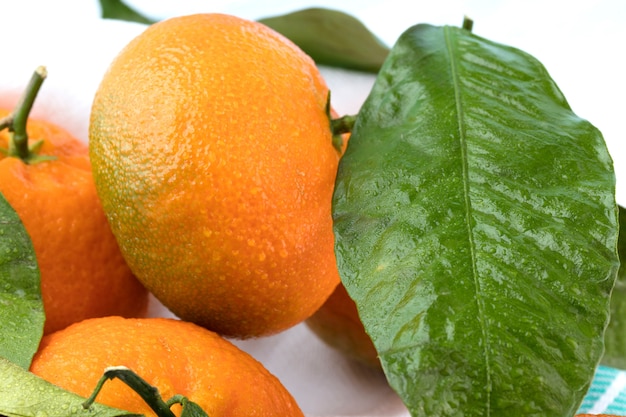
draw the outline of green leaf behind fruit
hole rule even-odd
[[[618,244],[618,250],[620,261],[621,261],[617,279],[613,291],[611,299],[611,308],[610,321],[605,334],[605,351],[601,362],[605,365],[622,369],[626,369],[626,208],[619,206],[619,220],[620,228]]]
[[[101,17],[107,19],[113,19],[148,24],[156,23],[156,21],[145,16],[135,10],[126,4],[121,0],[100,0],[101,12]]]
[[[58,387],[25,370],[5,359],[0,358],[0,415],[8,417],[40,417],[51,416],[78,417],[82,416],[97,417],[136,416],[134,414],[95,403],[88,409],[83,409],[82,404],[86,399]]]
[[[45,318],[41,296],[39,271],[32,243],[17,214],[0,193],[0,356],[8,359],[25,369],[29,368],[33,356],[37,350],[42,336]]]
[[[416,25],[401,35],[378,75],[376,83],[358,115],[345,156],[340,164],[333,203],[337,259],[342,281],[359,308],[360,316],[378,351],[387,378],[414,416],[573,416],[589,386],[603,349],[603,333],[608,319],[610,294],[618,268],[616,248],[618,225],[613,165],[600,131],[574,114],[542,64],[522,51],[483,39],[461,28]]]
[[[377,73],[389,52],[389,48],[380,41],[361,21],[350,15],[340,11],[323,8],[309,8],[282,15],[260,19],[259,21],[285,36],[297,45],[312,58],[317,64]]]
[[[353,16],[340,11],[324,8],[308,8],[282,15],[266,17],[258,20],[292,41],[312,58],[317,64],[368,72],[377,72],[389,53],[389,48],[382,42],[359,20]],[[151,24],[156,22],[133,9],[121,0],[100,0],[102,18],[122,20],[147,24]]]

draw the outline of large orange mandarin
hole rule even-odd
[[[262,24],[222,14],[201,14],[169,19],[149,27],[121,51],[104,76],[93,103],[90,127],[90,151],[98,192],[123,253],[133,272],[165,306],[178,316],[228,336],[242,338],[273,334],[299,323],[317,311],[339,282],[333,247],[331,200],[340,153],[333,147],[327,111],[328,89],[313,61],[287,39]]]
[[[188,322],[162,318],[128,319],[115,317],[87,320],[45,337],[31,365],[31,372],[65,389],[85,397],[90,395],[106,368],[110,366],[126,366],[158,389],[164,401],[179,394],[198,404],[210,417],[303,417],[302,413],[292,396],[277,378],[252,357],[215,333]],[[105,383],[95,400],[100,403],[148,416],[155,415],[145,402],[133,391],[119,380],[114,379]],[[180,408],[176,405],[172,410],[179,416]]]
[[[44,332],[49,333],[86,318],[110,315],[136,316],[145,314],[149,293],[134,277],[124,260],[109,226],[96,191],[92,175],[87,146],[56,125],[30,118],[27,125],[27,131],[31,142],[40,139],[44,141],[39,154],[53,156],[57,159],[27,165],[19,158],[0,155],[0,191],[19,215],[32,241],[41,275],[41,289],[46,319]],[[0,131],[0,148],[8,149],[9,133],[7,129]],[[0,118],[8,115],[9,111],[0,109]]]

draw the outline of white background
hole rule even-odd
[[[547,68],[578,115],[589,120],[602,131],[614,160],[618,181],[622,183],[626,182],[626,149],[623,143],[625,110],[623,99],[626,95],[626,81],[623,74],[626,36],[626,2],[622,0],[500,0],[448,0],[432,1],[368,0],[322,1],[311,2],[302,0],[277,1],[226,0],[218,1],[196,0],[129,0],[128,3],[150,16],[159,19],[181,14],[201,12],[225,12],[252,19],[280,14],[310,6],[330,7],[345,11],[359,18],[380,38],[391,46],[402,32],[410,26],[417,23],[460,25],[465,15],[474,19],[474,33],[492,40],[520,48],[538,58]],[[99,67],[121,43],[94,44],[104,50],[99,57],[88,47],[93,40],[76,32],[78,27],[99,16],[98,2],[94,0],[19,0],[2,0],[4,42],[15,46],[15,40],[40,36],[60,39],[67,33],[70,50],[82,54],[85,60],[96,60]],[[41,62],[41,56],[27,50],[17,57],[4,54],[5,62],[15,60],[20,70],[27,65],[33,66]],[[348,112],[352,111],[366,92],[360,91],[347,98],[341,94],[336,94]],[[618,202],[626,206],[626,187],[617,186]],[[329,83],[334,90],[347,88],[341,77],[337,85],[330,78]],[[18,68],[6,69],[6,63],[4,71],[15,73]],[[112,36],[121,42],[125,36]],[[51,77],[62,77],[58,74],[51,73]]]
[[[405,29],[416,23],[460,25],[465,15],[474,19],[474,34],[525,50],[543,62],[577,114],[589,120],[602,131],[615,163],[618,202],[626,206],[626,148],[624,144],[626,108],[623,103],[626,92],[624,57],[626,50],[626,0],[553,1],[539,0],[468,1],[452,0],[435,1],[363,0],[309,2],[296,0],[285,1],[129,0],[129,4],[158,19],[198,12],[225,12],[252,19],[284,13],[314,5],[344,10],[359,18],[390,47]],[[93,94],[108,63],[123,46],[143,29],[141,25],[99,20],[99,4],[93,0],[27,0],[13,1],[3,0],[0,33],[3,45],[3,58],[0,67],[0,106],[10,106],[37,65],[46,64],[50,73],[32,114],[52,119],[86,142],[89,107]],[[275,337],[237,343],[260,360],[279,377],[296,398],[308,416],[405,416],[406,411],[393,392],[386,386],[384,378],[352,363],[324,346],[302,325]],[[333,93],[334,105],[342,113],[355,113],[373,81],[373,76],[336,70],[323,69]],[[155,303],[152,314],[168,314]]]

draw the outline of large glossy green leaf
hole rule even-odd
[[[626,369],[626,208],[619,206],[619,221],[620,229],[618,243],[618,252],[620,260],[620,266],[617,279],[614,287],[611,299],[610,317],[610,321],[605,334],[605,351],[601,362],[606,365],[624,369]]]
[[[43,331],[45,318],[41,296],[39,271],[31,241],[18,216],[1,193],[0,196],[0,357],[4,357],[12,361],[25,369],[29,367],[33,356],[38,348]]]
[[[600,132],[574,114],[544,67],[527,53],[480,38],[460,28],[417,25],[398,38],[359,114],[339,170],[333,204],[337,259],[343,283],[358,306],[361,318],[380,355],[386,376],[414,416],[573,416],[589,385],[603,349],[603,333],[608,319],[609,297],[617,273],[617,209],[614,197],[615,179],[611,160]]]
[[[95,403],[88,409],[82,407],[85,399],[58,387],[19,367],[6,359],[0,358],[0,415],[10,417],[79,417],[83,416],[96,417],[136,416],[138,415],[121,410]]]

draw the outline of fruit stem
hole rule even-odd
[[[14,115],[10,114],[0,119],[0,130],[2,130],[11,126],[13,121],[13,116]]]
[[[27,163],[31,158],[31,150],[28,145],[28,136],[26,130],[27,120],[37,95],[47,75],[47,69],[43,66],[39,66],[34,72],[21,98],[10,117],[10,124],[8,125],[9,131],[13,133],[11,141],[9,145],[9,155],[15,155]]]
[[[470,32],[472,32],[473,26],[473,20],[470,18],[466,16],[465,16],[463,21],[462,28]]]
[[[151,409],[155,412],[158,417],[176,417],[169,407],[175,404],[181,404],[183,407],[182,415],[197,417],[208,417],[206,413],[196,404],[190,401],[185,397],[181,395],[176,395],[166,402],[162,398],[157,388],[151,385],[132,370],[123,366],[114,366],[106,369],[89,398],[83,403],[83,408],[87,410],[91,407],[106,381],[116,378],[120,380],[137,393]]]
[[[334,135],[339,135],[351,132],[357,117],[356,115],[346,115],[336,119],[331,120],[331,128]]]
[[[356,120],[357,116],[355,115],[346,115],[336,119],[331,119],[331,128],[333,140],[333,146],[339,151],[341,151],[343,147],[343,140],[342,135],[351,132]]]
[[[94,402],[98,394],[107,380],[111,380],[115,378],[119,379],[135,391],[150,407],[159,417],[175,417],[174,413],[169,409],[168,405],[164,402],[159,393],[157,388],[152,386],[133,371],[125,367],[118,366],[116,367],[110,367],[106,369],[103,375],[98,382],[92,394],[83,404],[83,409],[89,409]]]

